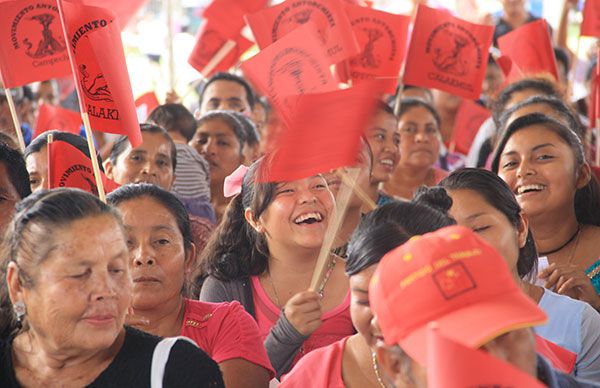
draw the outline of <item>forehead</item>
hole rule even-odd
[[[570,148],[564,140],[554,131],[542,125],[534,125],[520,129],[512,134],[508,140],[504,149],[504,153],[511,151],[527,152],[538,145],[545,144],[552,144],[559,150],[570,150]]]
[[[160,133],[142,132],[142,143],[137,147],[132,149],[129,145],[129,151],[144,151],[152,153],[164,153],[171,157],[171,144],[164,134]]]
[[[124,224],[129,227],[150,227],[158,225],[177,225],[175,218],[169,210],[157,200],[146,196],[131,199],[120,203],[117,207],[123,219]]]
[[[412,107],[405,111],[403,115],[399,119],[400,122],[411,120],[423,120],[432,121],[434,120],[433,116],[429,110],[422,106],[418,105]]]
[[[477,213],[489,213],[494,211],[495,209],[483,196],[476,191],[471,189],[459,189],[457,190],[448,190],[448,194],[452,199],[452,205],[450,212],[454,218],[458,221]]]
[[[395,116],[391,115],[385,111],[379,110],[373,118],[371,125],[371,129],[380,128],[384,129],[388,131],[397,131],[397,120]]]
[[[214,118],[216,119],[211,119],[204,122],[198,127],[197,132],[198,133],[213,135],[226,135],[235,136],[234,130],[223,120],[219,118]]]
[[[4,162],[0,162],[0,192],[10,195],[12,197],[17,198],[19,197],[16,189],[10,179],[9,174],[9,168]],[[28,184],[28,182],[25,183]]]
[[[33,171],[39,171],[47,166],[47,146],[43,146],[38,152],[34,152],[28,155],[25,161],[27,170],[31,173]]]
[[[204,100],[208,100],[214,98],[223,99],[238,98],[245,101],[247,97],[245,88],[239,83],[234,81],[226,80],[218,80],[211,83],[206,89],[204,95]]]

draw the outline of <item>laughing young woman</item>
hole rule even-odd
[[[259,178],[267,161],[262,160],[253,164],[245,175],[240,194],[233,198],[221,223],[203,254],[204,269],[209,275],[202,288],[200,297],[201,301],[218,302],[238,300],[256,320],[265,343],[270,360],[279,377],[283,374],[305,354],[316,348],[330,344],[354,332],[349,312],[350,297],[342,259],[334,255],[330,257],[326,276],[316,291],[308,291],[314,269],[333,207],[333,198],[323,177],[315,176],[291,182],[271,183],[261,183]]]

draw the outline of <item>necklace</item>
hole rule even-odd
[[[382,388],[386,388],[386,386],[383,381],[382,377],[381,377],[378,365],[376,353],[374,352],[372,352],[372,363],[375,374],[380,387]]]
[[[575,238],[579,236],[581,230],[581,226],[579,223],[577,229],[575,232],[566,242],[557,248],[550,251],[543,252],[539,252],[539,255],[541,255],[545,256],[559,252],[561,250],[571,243]]]
[[[327,271],[319,287],[316,292],[323,298],[324,294],[324,289],[331,275],[336,264],[336,256],[332,254],[332,258],[329,262]],[[267,271],[269,282],[273,291],[273,294],[275,298],[275,301],[278,307],[283,307],[281,303],[269,269]]]

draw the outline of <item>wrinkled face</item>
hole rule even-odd
[[[405,112],[403,116],[399,118],[400,144],[400,164],[416,168],[426,169],[431,168],[438,158],[440,145],[440,135],[438,126],[432,114],[424,107],[417,106],[412,108]]]
[[[213,119],[205,122],[199,126],[189,144],[197,150],[200,155],[204,156],[210,166],[210,178],[213,183],[222,184],[225,178],[231,174],[238,166],[244,162],[242,147],[232,128],[221,119]]]
[[[49,183],[48,180],[48,165],[47,146],[43,146],[38,152],[31,153],[26,159],[26,167],[30,177],[30,181],[31,191],[34,192],[38,190],[47,188]]]
[[[108,215],[83,218],[53,232],[53,247],[47,259],[40,264],[32,275],[34,284],[31,288],[22,288],[22,299],[27,308],[26,318],[32,331],[50,348],[75,352],[82,351],[94,351],[110,347],[123,328],[124,319],[131,300],[131,281],[127,264],[128,253],[124,234],[115,219]]]
[[[173,159],[171,144],[163,134],[157,133],[142,132],[142,144],[132,149],[130,145],[119,156],[115,165],[109,165],[106,170],[107,176],[119,184],[138,183],[144,182],[154,184],[168,191],[172,187],[175,178],[174,174]]]
[[[500,253],[513,273],[517,274],[517,264],[519,253],[519,248],[525,245],[527,234],[527,230],[522,224],[520,230],[510,222],[506,215],[497,209],[484,199],[480,194],[473,190],[465,189],[447,191],[453,202],[449,212],[450,216],[456,220],[457,224],[470,228],[480,236]]]
[[[259,223],[266,237],[270,252],[275,248],[285,251],[285,250],[302,248],[311,249],[318,249],[322,245],[327,225],[333,209],[333,197],[327,186],[325,179],[320,176],[314,176],[309,178],[278,184],[276,190],[274,199],[259,219]]]
[[[398,123],[395,117],[383,111],[378,111],[373,122],[371,127],[366,130],[366,137],[373,154],[372,180],[377,183],[389,180],[398,162],[399,156],[399,152],[400,134],[398,130]]]
[[[11,220],[16,203],[20,201],[21,199],[16,189],[10,180],[8,173],[9,166],[7,166],[4,162],[0,162],[0,214],[3,214],[0,218],[0,238],[3,236],[7,226]]]
[[[519,369],[532,377],[537,377],[537,363],[535,349],[535,341],[532,329],[528,328],[524,328],[511,331],[496,338],[481,347],[481,348],[492,356],[500,360],[508,363]]]
[[[141,197],[118,204],[118,208],[122,216],[127,234],[127,242],[130,255],[129,265],[133,284],[133,308],[137,310],[151,310],[169,301],[180,298],[185,276],[186,255],[183,238],[176,221],[170,211],[157,201],[149,197]]]
[[[246,90],[242,85],[234,81],[223,80],[219,80],[211,83],[205,91],[200,109],[200,114],[204,114],[210,111],[217,110],[231,110],[247,114],[251,114],[251,108],[248,104]]]
[[[498,174],[509,186],[515,194],[520,206],[528,217],[536,217],[546,212],[566,210],[573,207],[576,190],[586,184],[590,177],[581,173],[581,168],[577,166],[572,150],[556,133],[540,125],[535,125],[520,130],[513,134],[506,144],[499,160]]]
[[[369,283],[378,265],[373,265],[356,274],[349,277],[351,297],[350,311],[353,324],[356,329],[365,339],[370,346],[374,347],[378,333],[373,331],[373,314],[370,307],[368,296],[368,291]]]

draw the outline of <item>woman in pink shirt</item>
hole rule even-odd
[[[187,279],[195,263],[195,248],[192,242],[188,215],[182,203],[172,194],[154,185],[144,184],[131,184],[120,188],[109,195],[108,200],[121,213],[127,233],[131,272],[134,283],[133,298],[128,324],[142,330],[162,337],[185,336],[190,338],[219,364],[227,387],[267,387],[273,372],[255,322],[239,303],[205,303],[185,298]]]

